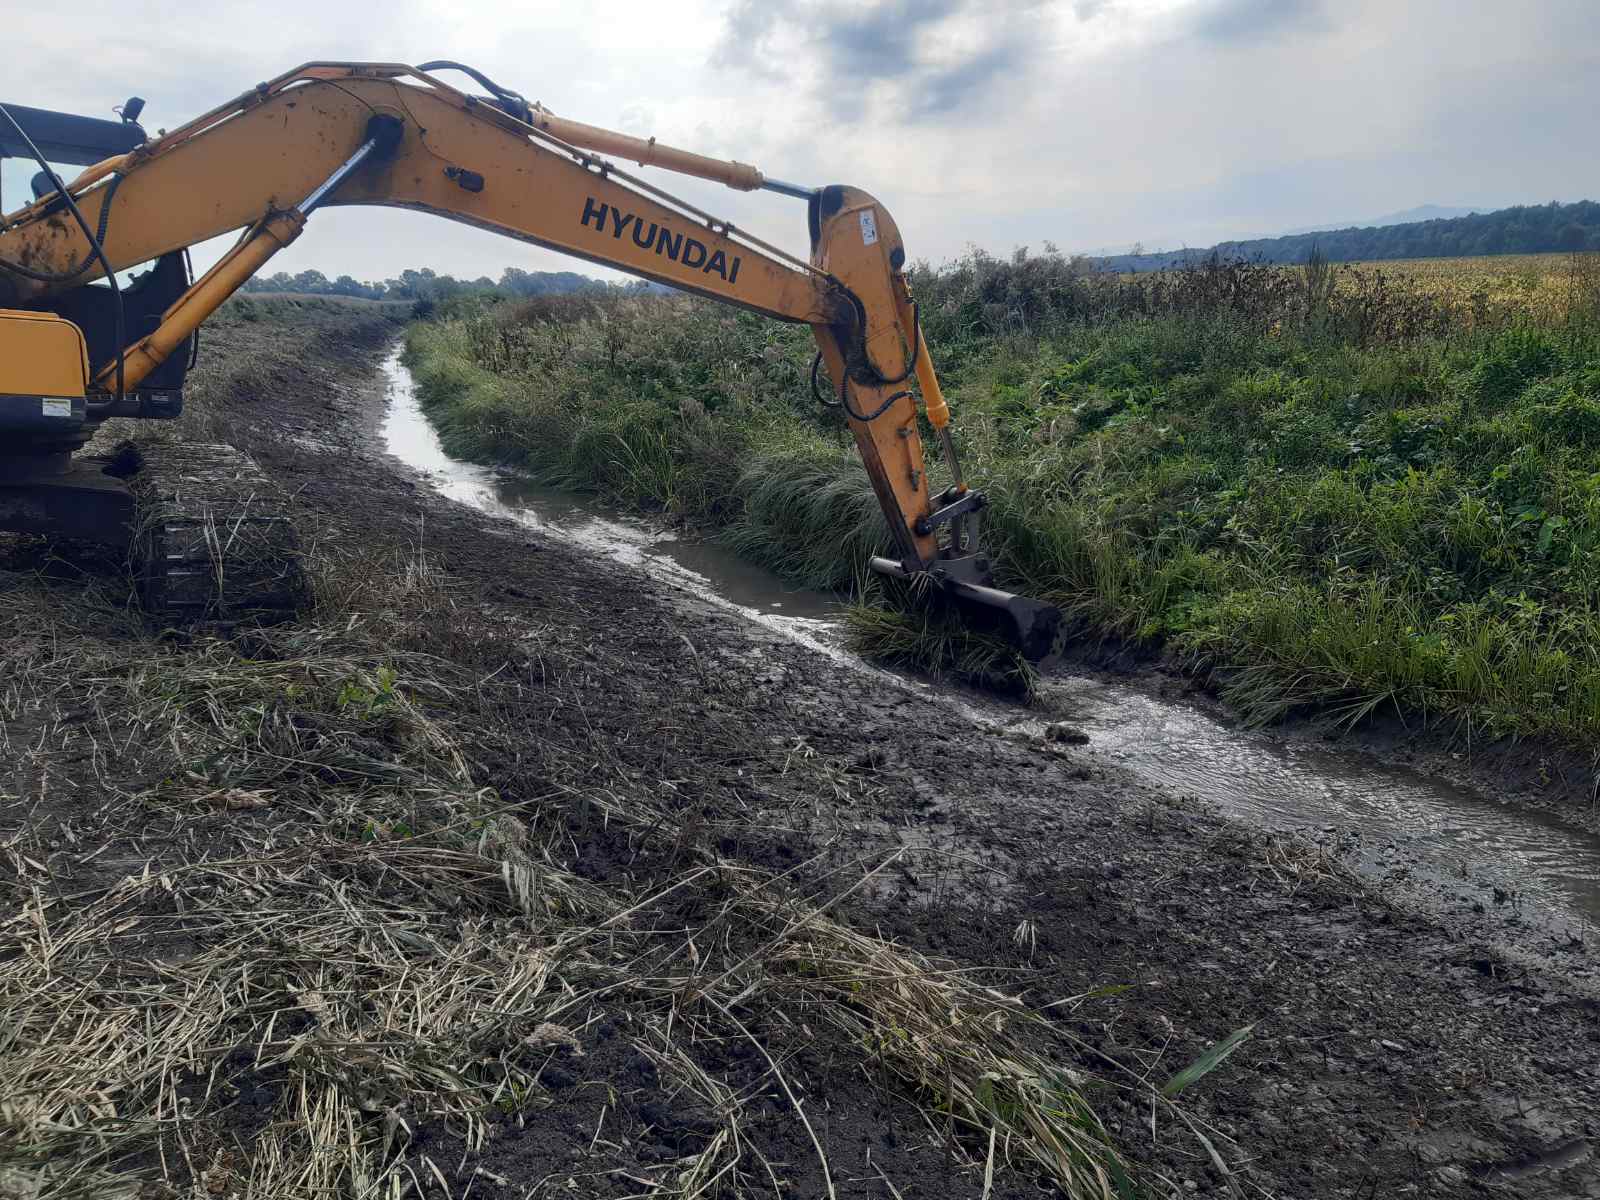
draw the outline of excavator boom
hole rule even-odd
[[[311,63],[261,85],[166,135],[107,158],[0,221],[0,310],[32,314],[66,312],[96,277],[166,257],[233,230],[244,230],[233,250],[165,307],[132,342],[86,324],[89,365],[81,397],[55,397],[56,420],[8,420],[0,402],[0,528],[7,527],[4,487],[41,486],[25,468],[31,448],[57,462],[106,415],[161,415],[159,381],[202,322],[299,232],[317,207],[379,204],[430,212],[776,318],[809,325],[886,517],[897,555],[877,566],[886,573],[923,578],[990,608],[990,567],[976,530],[984,499],[961,482],[947,428],[948,416],[904,275],[906,252],[892,217],[871,195],[849,187],[804,188],[768,178],[753,166],[719,160],[557,117],[465,67],[491,94],[459,92],[425,70],[394,64]],[[640,163],[748,190],[762,188],[806,199],[811,253],[801,260],[629,173],[601,154],[622,154]],[[928,480],[912,380],[921,391],[926,419],[943,440],[953,482],[939,491]],[[1020,640],[1035,651],[1055,628],[1054,609],[1038,605]],[[16,397],[0,366],[0,397]]]

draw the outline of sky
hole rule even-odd
[[[975,246],[998,254],[1049,243],[1071,253],[1139,243],[1154,250],[1390,213],[1423,204],[1490,206],[1600,197],[1594,123],[1600,104],[1600,2],[1585,0],[746,0],[463,4],[432,0],[214,0],[202,6],[167,0],[80,0],[69,23],[47,6],[13,6],[4,19],[9,51],[0,100],[105,116],[130,93],[146,98],[145,128],[172,127],[309,59],[466,62],[556,113],[758,166],[768,175],[812,186],[843,181],[868,189],[895,215],[912,258],[945,263]],[[520,269],[602,271],[541,249],[418,213],[330,208],[266,268],[374,279],[421,267],[466,278]],[[802,255],[806,244],[803,203],[768,193],[745,194],[647,169],[652,180]],[[4,207],[17,207],[30,169],[11,161],[2,170]]]

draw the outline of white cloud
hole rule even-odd
[[[999,252],[1049,239],[1068,249],[1139,240],[1200,242],[1419,205],[1535,201],[1600,194],[1600,164],[1588,150],[1600,87],[1600,9],[1588,0],[1545,0],[1514,7],[1495,0],[1010,0],[888,0],[873,6],[842,0],[801,0],[469,6],[426,0],[362,3],[219,0],[202,11],[153,0],[79,3],[69,24],[51,10],[21,7],[7,14],[8,69],[0,99],[102,115],[132,92],[147,97],[146,126],[175,125],[306,59],[463,60],[562,114],[757,164],[772,175],[805,183],[851,182],[870,189],[893,209],[914,255],[941,261],[976,243]],[[272,266],[378,278],[415,265],[469,277],[503,268],[572,269],[575,264],[552,253],[410,212],[328,210]],[[806,245],[801,205],[770,195],[748,196],[652,172],[662,184],[798,252]],[[4,169],[7,205],[20,198],[21,163]]]

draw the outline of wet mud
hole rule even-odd
[[[1182,723],[1170,709],[1140,726],[1121,693],[1096,699],[1091,677],[1033,714],[867,670],[829,650],[826,630],[796,636],[779,613],[656,575],[648,562],[666,556],[646,533],[633,554],[578,541],[511,511],[493,476],[476,478],[501,504],[489,512],[451,498],[384,448],[390,400],[380,365],[393,348],[394,325],[353,311],[338,328],[278,345],[258,387],[214,414],[217,429],[283,484],[326,544],[427,554],[465,598],[473,623],[439,630],[436,651],[488,676],[505,666],[498,644],[473,644],[461,630],[490,626],[541,639],[589,668],[569,673],[559,709],[537,697],[494,716],[507,741],[474,765],[475,781],[513,798],[536,786],[514,733],[569,742],[605,768],[587,786],[691,809],[727,860],[781,873],[852,926],[890,938],[1031,1007],[1062,1040],[1061,1069],[1120,1079],[1165,1080],[1243,1026],[1253,1033],[1226,1063],[1183,1094],[1185,1109],[1215,1149],[1109,1087],[1091,1096],[1152,1195],[1600,1197],[1600,986],[1594,933],[1574,915],[1563,931],[1530,923],[1466,879],[1453,906],[1419,904],[1415,888],[1387,886],[1356,860],[1381,856],[1379,822],[1467,824],[1401,792],[1361,812],[1376,785],[1335,776],[1295,746],[1232,768],[1199,752],[1223,727]],[[624,1029],[586,1045],[590,1068],[613,1089],[560,1088],[537,1122],[505,1122],[473,1157],[445,1129],[423,1131],[434,1160],[454,1168],[453,1195],[646,1195],[675,1153],[700,1139],[701,1115],[628,1051]],[[1023,1171],[1003,1170],[994,1187],[952,1168],[938,1131],[902,1118],[863,1054],[822,1054],[800,1029],[772,1047],[821,1128],[841,1197],[1048,1195]],[[595,827],[573,841],[587,878],[599,884],[643,869]],[[808,1143],[789,1120],[770,1145],[790,1136],[791,1196],[824,1195]],[[738,1088],[761,1075],[741,1049],[703,1046],[702,1067]],[[609,1176],[566,1185],[593,1156],[602,1117]],[[243,328],[213,339],[211,352],[265,353]],[[53,764],[90,793],[112,767]],[[1309,813],[1321,777],[1350,821]],[[1081,727],[1089,740],[1045,736],[1040,717]],[[10,837],[39,815],[22,808],[2,814]],[[1576,914],[1586,883],[1550,901]],[[256,1081],[249,1096],[271,1102],[271,1081]],[[70,845],[39,860],[66,867]],[[1478,858],[1511,858],[1485,842]]]
[[[1573,823],[1507,807],[1475,788],[1297,737],[1240,730],[1203,698],[1177,700],[1125,681],[1071,671],[1047,679],[1043,714],[898,678],[848,660],[826,626],[796,636],[759,619],[759,588],[726,602],[717,563],[687,581],[607,552],[575,543],[588,571],[612,562],[631,568],[629,586],[654,592],[664,621],[730,676],[758,679],[747,715],[759,723],[760,695],[775,687],[806,719],[805,746],[879,786],[872,808],[834,815],[849,847],[891,846],[904,855],[894,872],[861,893],[854,916],[929,952],[997,966],[1028,1000],[1069,1012],[1075,995],[1126,988],[1117,1001],[1071,1022],[1109,1068],[1149,1073],[1177,1068],[1207,1045],[1252,1022],[1256,1033],[1205,1094],[1206,1112],[1251,1162],[1234,1181],[1131,1108],[1111,1118],[1134,1152],[1161,1158],[1179,1194],[1229,1192],[1236,1183],[1278,1196],[1600,1195],[1588,1153],[1599,1130],[1588,1101],[1600,1088],[1600,980],[1595,971],[1596,841]],[[514,482],[494,478],[496,516],[527,524]],[[1058,741],[1048,727],[1063,721],[1088,736]],[[558,516],[544,545],[573,544]]]

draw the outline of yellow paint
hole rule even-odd
[[[158,140],[133,154],[113,199],[104,248],[119,271],[218,235],[249,227],[272,211],[295,207],[336,170],[362,142],[369,116],[378,112],[402,119],[405,137],[389,160],[365,165],[327,203],[395,206],[426,211],[791,320],[827,321],[837,304],[825,279],[771,257],[576,161],[568,154],[530,137],[529,127],[435,82],[423,87],[352,66],[336,81],[324,67],[297,83],[289,77]],[[38,272],[61,271],[82,259],[88,241],[71,217],[39,203],[16,215],[0,238],[0,262],[22,262]],[[0,266],[0,302],[36,302],[63,288],[8,274]],[[105,175],[75,199],[91,227],[97,227],[111,179]],[[481,192],[465,190],[448,169],[470,170],[485,180]],[[72,283],[87,282],[103,274],[97,262]],[[663,239],[680,250],[676,259],[658,248]]]
[[[60,397],[83,397],[88,371],[87,355],[83,336],[76,325],[52,314],[0,309],[0,390],[0,394]]]
[[[935,373],[925,343],[919,336],[916,364],[916,373],[928,419],[934,430],[943,430],[948,426],[950,411]]]
[[[734,161],[718,160],[659,143],[654,137],[643,139],[559,117],[540,106],[532,114],[533,125],[570,144],[623,158],[643,166],[649,165],[721,183],[736,190],[756,190],[762,186],[765,177],[755,167]]]
[[[131,391],[194,333],[197,328],[274,254],[294,241],[303,229],[306,220],[296,212],[273,213],[188,289],[165,313],[158,328],[126,351],[123,367],[123,390]],[[118,374],[114,359],[100,370],[94,381],[100,391],[115,388]]]

